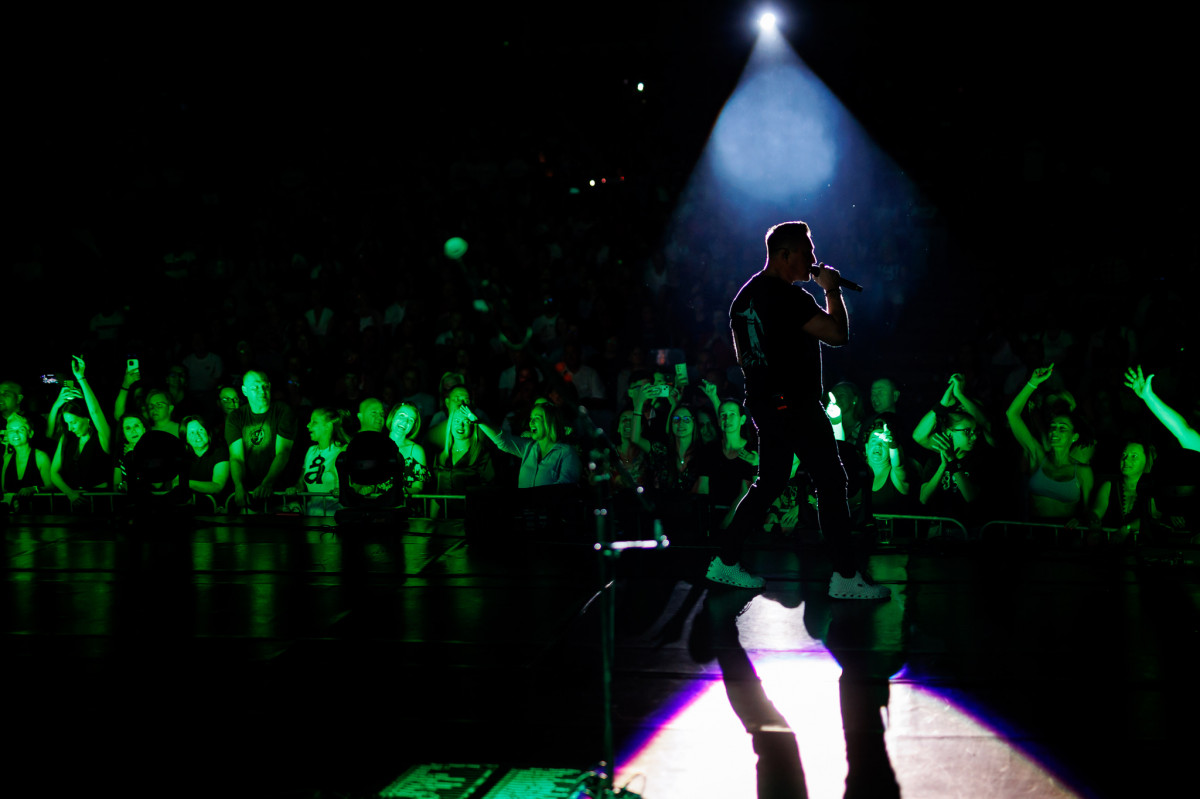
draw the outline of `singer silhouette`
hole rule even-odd
[[[851,538],[846,472],[839,457],[833,431],[823,407],[821,345],[840,346],[848,341],[848,313],[839,288],[840,275],[835,268],[818,265],[808,224],[796,221],[775,225],[766,234],[767,259],[763,268],[741,287],[730,308],[730,321],[736,354],[746,382],[746,405],[759,431],[760,449],[759,478],[740,502],[728,527],[720,535],[720,554],[712,559],[706,576],[710,581],[739,587],[760,588],[766,581],[746,571],[740,563],[745,539],[752,529],[760,529],[769,507],[787,485],[794,452],[809,473],[817,489],[819,523],[831,550],[834,570],[829,587],[830,596],[848,599],[887,599],[891,591],[869,583],[857,566]],[[818,305],[813,295],[795,283],[812,279],[825,293],[825,308]]]

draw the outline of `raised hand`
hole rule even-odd
[[[71,368],[73,373],[78,381],[84,381],[86,366],[84,360],[81,356],[73,355]]]
[[[815,280],[820,287],[827,291],[833,291],[839,289],[840,274],[838,270],[827,265],[821,264],[817,269],[815,276]]]
[[[949,433],[937,433],[932,436],[930,442],[935,450],[938,451],[942,459],[943,463],[947,463],[955,459],[955,455],[952,437]]]
[[[1052,362],[1049,366],[1035,369],[1028,382],[1035,387],[1037,387],[1051,377],[1054,365]]]
[[[60,389],[59,394],[54,404],[57,406],[73,399],[77,399],[82,397],[81,393],[77,388],[64,385]]]
[[[1139,364],[1137,367],[1128,369],[1125,375],[1125,385],[1133,391],[1139,398],[1144,400],[1149,396],[1153,395],[1153,391],[1151,381],[1155,375],[1144,376],[1141,366]]]
[[[140,380],[140,368],[132,367],[127,367],[122,383],[122,388],[127,389]]]
[[[875,434],[878,438],[886,444],[889,449],[893,449],[897,446],[895,443],[893,434],[889,429],[885,421],[881,430],[877,431]]]
[[[832,423],[837,424],[841,422],[842,410],[837,404],[835,395],[831,392],[829,392],[829,402],[826,408],[826,412]]]

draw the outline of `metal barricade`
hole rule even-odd
[[[13,493],[7,493],[0,497],[0,504],[6,505],[11,514],[39,516],[66,515],[112,515],[129,507],[129,495],[124,492],[108,491],[86,492],[82,494],[85,504],[81,509],[73,507],[66,494],[55,491],[20,497]],[[332,519],[340,505],[328,502],[331,493],[304,493],[290,494],[276,492],[265,515],[283,515],[294,514]],[[435,511],[439,518],[455,517],[460,518],[465,515],[466,494],[418,494],[406,498],[406,506],[415,518],[434,518]],[[238,509],[217,505],[215,496],[205,494],[192,494],[192,500],[199,515],[240,515]],[[285,510],[294,505],[293,511]]]
[[[1093,533],[1102,533],[1106,542],[1111,542],[1114,534],[1120,533],[1120,528],[1093,528],[1086,526],[1069,527],[1065,525],[1042,522],[1031,522],[1012,520],[995,520],[985,523],[981,528],[981,538],[996,537],[1010,540],[1016,537],[1025,540],[1047,539],[1056,545],[1074,539],[1075,544],[1083,542],[1087,536]],[[1140,533],[1135,531],[1131,533],[1135,544]]]
[[[966,527],[959,520],[950,517],[898,514],[874,514],[877,528],[878,543],[890,544],[894,539],[898,521],[903,528],[911,522],[913,533],[912,538],[917,541],[943,537],[953,538],[957,535],[960,540],[967,540],[971,538]],[[952,531],[950,535],[946,534],[947,527]]]

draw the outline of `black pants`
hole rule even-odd
[[[793,454],[798,455],[802,466],[810,475],[817,491],[819,524],[831,551],[834,569],[848,578],[857,570],[850,531],[851,526],[847,500],[847,476],[838,452],[831,424],[819,402],[797,406],[792,403],[781,409],[782,402],[748,402],[748,407],[759,433],[759,478],[740,502],[729,527],[720,535],[721,559],[729,565],[741,560],[743,543],[752,530],[761,528],[768,509],[785,488],[790,477]]]

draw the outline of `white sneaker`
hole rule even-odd
[[[746,572],[739,564],[727,565],[718,556],[714,556],[707,569],[706,578],[710,581],[725,585],[743,588],[762,588],[765,584],[765,579]]]
[[[856,571],[852,578],[845,578],[835,570],[831,577],[828,594],[831,598],[846,599],[890,599],[892,593],[888,587],[867,583],[860,572]]]

